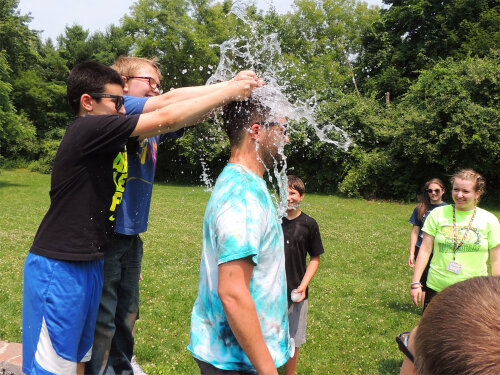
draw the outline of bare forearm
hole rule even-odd
[[[240,87],[236,85],[222,87],[208,94],[195,98],[178,102],[174,105],[166,107],[147,113],[141,115],[132,136],[138,136],[147,137],[169,132],[175,131],[181,128],[191,126],[197,123],[212,110],[236,99],[243,99],[249,95],[252,89],[243,82]]]
[[[415,246],[417,242],[420,229],[421,228],[417,226],[413,226],[410,236],[410,253],[414,253],[415,249]]]
[[[229,83],[226,81],[220,83],[209,85],[186,87],[179,88],[171,90],[161,95],[154,97],[149,98],[146,102],[143,109],[143,113],[147,113],[185,100],[191,99],[205,95],[215,91],[220,88],[225,86]]]
[[[172,102],[176,102],[184,100],[189,99],[207,94],[227,85],[229,83],[226,81],[218,83],[215,84],[198,86],[186,87],[171,90],[168,94],[171,94],[170,99]]]
[[[219,265],[218,284],[218,295],[222,303],[228,322],[235,337],[255,368],[257,369],[259,375],[277,375],[277,371],[274,363],[263,337],[254,302],[250,293],[249,287],[253,271],[253,263],[247,258],[232,261]]]
[[[275,365],[263,337],[254,303],[250,295],[247,297],[239,298],[223,304],[224,310],[226,314],[230,327],[238,342],[258,372],[258,374],[272,374],[277,373]]]
[[[306,271],[300,285],[304,287],[304,288],[307,287],[315,274],[319,266],[320,260],[320,256],[315,256],[317,257],[311,257],[310,261],[306,269]]]
[[[425,235],[421,246],[419,252],[415,266],[414,273],[413,272],[412,282],[418,282],[420,279],[431,255],[434,239],[432,236]]]
[[[497,276],[500,275],[500,245],[498,245],[490,250],[491,264],[491,272],[493,276]]]

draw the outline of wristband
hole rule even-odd
[[[415,282],[411,282],[411,285],[418,285],[416,284],[420,285],[422,284],[418,281]]]

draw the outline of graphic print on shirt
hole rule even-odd
[[[113,179],[116,188],[113,196],[111,205],[110,210],[111,214],[109,218],[110,222],[115,220],[115,214],[117,206],[121,203],[125,189],[125,185],[127,178],[128,165],[127,160],[127,153],[125,147],[124,151],[119,152],[114,160],[113,165]]]
[[[137,149],[137,154],[140,160],[141,164],[145,164],[146,160],[146,157],[148,157],[148,160],[152,161],[153,166],[157,165],[156,164],[157,152],[158,143],[156,138],[151,138],[149,139],[147,138],[139,142]]]
[[[463,243],[457,251],[457,253],[461,253],[480,252],[480,247],[481,241],[484,237],[477,228],[471,227],[467,233],[468,226],[457,226],[458,236],[458,242],[460,243],[463,238]],[[438,251],[442,253],[454,253],[454,239],[453,226],[446,226],[442,228],[441,233],[446,240],[438,243]]]

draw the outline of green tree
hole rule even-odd
[[[381,18],[363,30],[363,49],[356,67],[364,89],[382,98],[385,92],[390,92],[392,97],[398,97],[405,93],[413,81],[417,79],[421,70],[430,68],[441,59],[449,57],[464,58],[470,55],[479,57],[490,56],[500,44],[500,6],[495,0],[383,0],[390,8],[381,10]]]
[[[5,51],[5,57],[7,62],[14,74],[21,70],[26,69],[34,64],[38,61],[38,56],[36,50],[36,45],[38,42],[38,37],[37,32],[29,29],[28,24],[32,18],[26,15],[21,16],[17,9],[19,2],[18,0],[0,0],[0,51]]]
[[[347,174],[340,186],[341,190],[350,194],[368,197],[413,199],[420,185],[431,177],[447,177],[460,168],[468,167],[476,169],[486,177],[490,191],[498,191],[500,184],[499,178],[500,162],[500,92],[498,84],[500,76],[500,66],[498,58],[474,58],[470,57],[462,61],[456,61],[450,58],[421,73],[406,95],[389,111],[390,121],[380,122],[380,127],[372,141],[372,145],[366,144],[353,150],[347,170]],[[498,193],[486,197],[494,201],[500,201]]]
[[[0,164],[7,158],[23,157],[23,153],[27,151],[31,143],[35,138],[35,130],[28,119],[24,116],[18,115],[11,101],[10,96],[12,88],[11,84],[7,82],[7,78],[11,72],[10,68],[7,62],[7,57],[5,52],[0,51]]]

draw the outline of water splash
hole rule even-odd
[[[286,73],[296,69],[290,63],[286,62],[282,55],[281,46],[277,33],[265,33],[257,21],[247,16],[249,6],[254,5],[246,1],[238,1],[233,4],[230,12],[240,20],[238,27],[242,29],[238,36],[232,38],[216,46],[220,51],[220,61],[212,75],[208,80],[207,84],[229,80],[242,70],[254,70],[258,76],[266,81],[266,86],[254,89],[252,96],[258,98],[261,103],[271,109],[270,116],[276,118],[286,117],[289,123],[288,130],[290,134],[301,131],[305,128],[312,128],[320,141],[328,143],[335,147],[347,150],[352,141],[345,131],[334,124],[321,122],[317,119],[320,108],[316,93],[311,94],[308,98],[300,98],[294,90],[298,90],[292,82],[294,77],[287,77]],[[282,157],[274,162],[274,166],[267,169],[269,180],[276,192],[273,197],[279,217],[286,215],[287,196],[286,158],[284,152],[284,141],[277,145],[279,153]],[[307,142],[311,141],[308,137]]]

